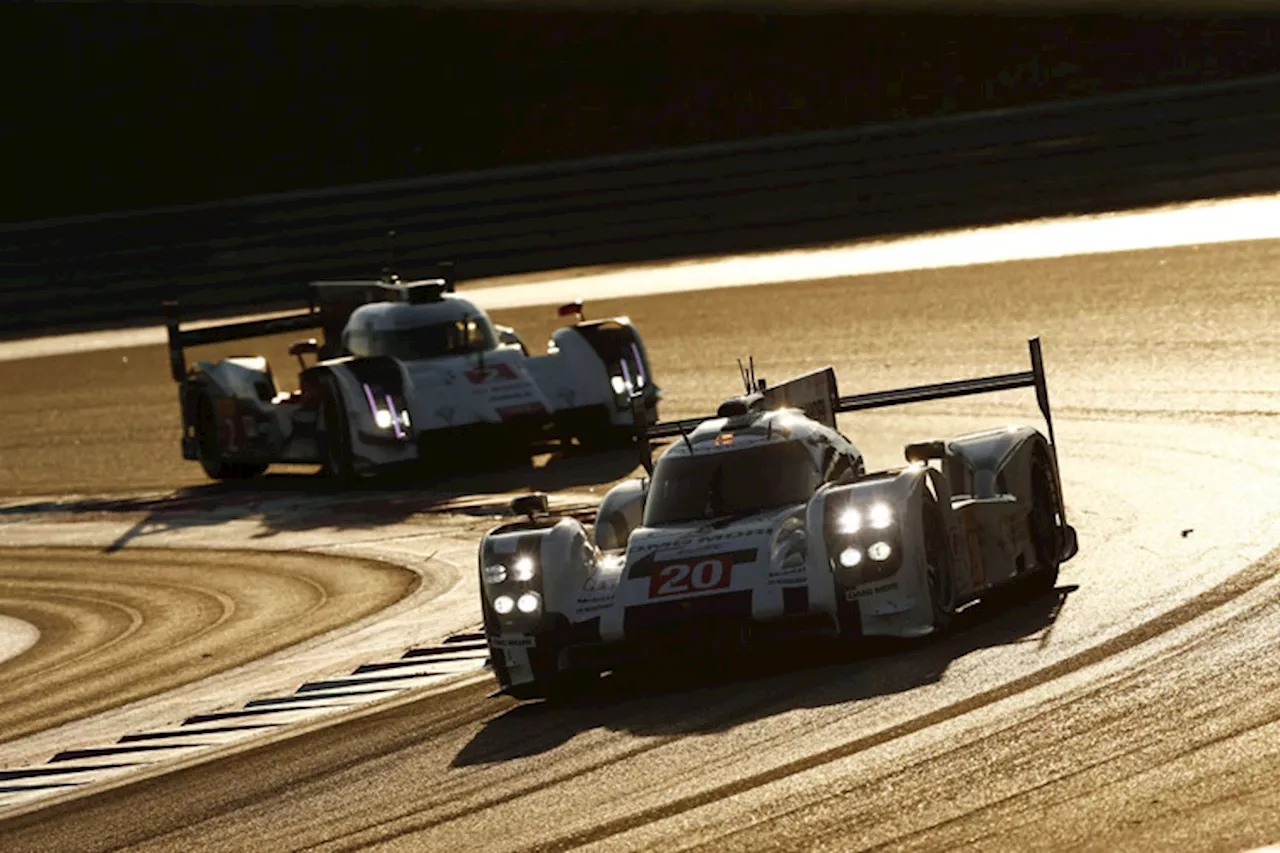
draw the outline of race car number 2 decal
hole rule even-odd
[[[727,588],[730,584],[732,568],[732,554],[721,554],[696,558],[686,561],[672,562],[655,565],[650,578],[650,598],[654,598]]]

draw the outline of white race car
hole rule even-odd
[[[1004,587],[1035,595],[1053,589],[1060,564],[1077,553],[1077,534],[1066,522],[1039,340],[1031,340],[1031,371],[841,398],[830,367],[769,389],[746,373],[747,395],[725,401],[713,419],[658,425],[651,435],[677,436],[645,478],[616,485],[600,504],[592,532],[575,519],[545,515],[545,495],[524,496],[512,504],[529,519],[502,525],[483,536],[479,557],[481,603],[492,665],[502,691],[518,698],[538,698],[623,662],[716,643],[743,644],[755,634],[778,630],[837,636],[920,637],[946,628],[957,607]],[[906,467],[867,473],[861,452],[835,429],[835,413],[1029,386],[1034,386],[1050,437],[1029,426],[1012,426],[905,446]]]
[[[641,337],[626,317],[584,322],[580,302],[560,308],[561,316],[576,313],[580,321],[554,331],[545,356],[531,356],[513,329],[494,325],[484,311],[455,291],[450,278],[401,283],[393,276],[377,282],[313,282],[313,304],[308,310],[284,317],[181,330],[176,303],[166,302],[172,375],[180,385],[184,458],[200,461],[210,478],[243,479],[260,474],[272,463],[319,463],[328,474],[344,479],[404,463],[488,459],[499,455],[524,458],[548,440],[598,447],[634,440],[637,416],[645,425],[656,423],[659,396]],[[281,392],[266,359],[254,355],[186,365],[185,347],[322,327],[326,344],[310,339],[290,346],[300,365],[299,390]],[[306,353],[318,356],[310,367],[302,360]],[[639,393],[643,404],[635,408],[630,398]]]

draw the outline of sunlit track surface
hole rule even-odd
[[[322,561],[295,555],[277,555],[271,560],[246,552],[187,553],[159,550],[115,555],[75,549],[4,549],[0,551],[0,611],[36,627],[40,636],[21,654],[0,663],[4,702],[0,704],[0,755],[5,754],[2,743],[154,694],[242,664],[371,614],[407,595],[419,581],[411,572],[354,560]]]
[[[876,645],[850,660],[809,645],[782,646],[737,671],[632,673],[611,677],[573,704],[550,706],[493,698],[488,680],[418,699],[409,690],[380,707],[270,743],[66,801],[0,822],[5,850],[271,850],[996,849],[1248,849],[1280,840],[1280,795],[1275,787],[1280,699],[1275,547],[1280,512],[1280,339],[1273,297],[1280,246],[1264,242],[889,275],[849,281],[694,293],[618,304],[644,330],[659,381],[668,391],[664,417],[703,415],[736,385],[734,358],[750,353],[769,380],[831,362],[846,393],[1015,369],[1023,363],[1027,335],[1043,336],[1069,512],[1081,533],[1082,553],[1064,569],[1057,594],[1005,613],[975,607],[950,636],[908,647]],[[850,416],[840,424],[876,466],[897,463],[904,441],[1034,417],[1034,403],[1014,394]],[[555,319],[531,310],[497,318],[529,328],[534,341]],[[141,435],[139,455],[175,453]],[[67,475],[93,485],[89,464]],[[18,387],[17,375],[0,367],[0,381]],[[31,397],[15,393],[18,420]],[[563,481],[586,487],[584,471]]]
[[[303,684],[291,694],[256,698],[235,709],[192,715],[175,727],[126,734],[108,744],[60,751],[44,764],[18,769],[0,770],[0,811],[66,790],[118,778],[126,774],[167,760],[186,758],[205,749],[225,746],[286,726],[303,724],[320,716],[386,698],[406,690],[425,687],[484,667],[489,657],[482,635],[463,634],[450,637],[441,645],[409,649],[399,659],[368,662],[347,675]]]

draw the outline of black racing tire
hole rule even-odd
[[[944,633],[950,626],[955,614],[955,588],[953,563],[942,513],[933,495],[926,492],[922,504],[922,543],[924,547],[926,560],[926,580],[932,614],[932,626],[935,633]]]
[[[1037,568],[1018,583],[1022,586],[1021,592],[1026,599],[1036,598],[1051,592],[1056,586],[1059,574],[1062,548],[1062,535],[1058,524],[1059,512],[1057,493],[1052,467],[1045,451],[1039,450],[1032,459],[1030,488],[1031,506],[1028,518],[1029,535],[1034,548]]]
[[[595,672],[574,670],[561,672],[557,666],[560,649],[547,634],[537,636],[537,644],[530,652],[530,661],[534,676],[534,681],[507,686],[505,692],[514,698],[521,700],[544,700],[550,703],[570,701],[587,690],[598,677]]]
[[[229,461],[223,458],[216,419],[214,402],[208,392],[203,392],[197,397],[195,419],[195,435],[197,443],[199,461],[207,476],[219,481],[249,479],[263,474],[268,468],[268,464]]]
[[[320,402],[316,424],[316,440],[321,459],[321,474],[340,483],[348,483],[354,479],[354,473],[349,422],[339,389],[334,379],[325,375],[320,381]]]

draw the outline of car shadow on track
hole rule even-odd
[[[652,738],[720,732],[795,709],[849,705],[853,715],[858,702],[905,692],[941,681],[951,662],[980,649],[1006,645],[1046,643],[1059,614],[1076,586],[1062,586],[1050,594],[1004,610],[996,604],[978,603],[959,614],[947,635],[918,641],[867,640],[848,646],[815,639],[797,639],[714,666],[680,666],[668,661],[650,667],[612,673],[576,696],[555,703],[525,702],[490,720],[455,757],[453,766],[489,764],[550,752],[583,732],[600,728]]]
[[[602,494],[602,488],[637,471],[638,459],[634,448],[590,453],[557,453],[528,464],[468,473],[432,474],[411,470],[340,484],[310,471],[273,473],[247,481],[214,483],[184,488],[165,495],[92,498],[26,503],[0,508],[0,519],[56,513],[146,513],[104,550],[119,551],[139,538],[164,532],[222,525],[231,521],[256,520],[261,528],[252,538],[266,538],[282,533],[323,529],[347,530],[370,529],[401,522],[420,514],[443,513],[496,517],[505,514],[511,494],[534,490],[553,493],[587,487]],[[592,519],[596,500],[553,500],[553,508],[564,513]]]

